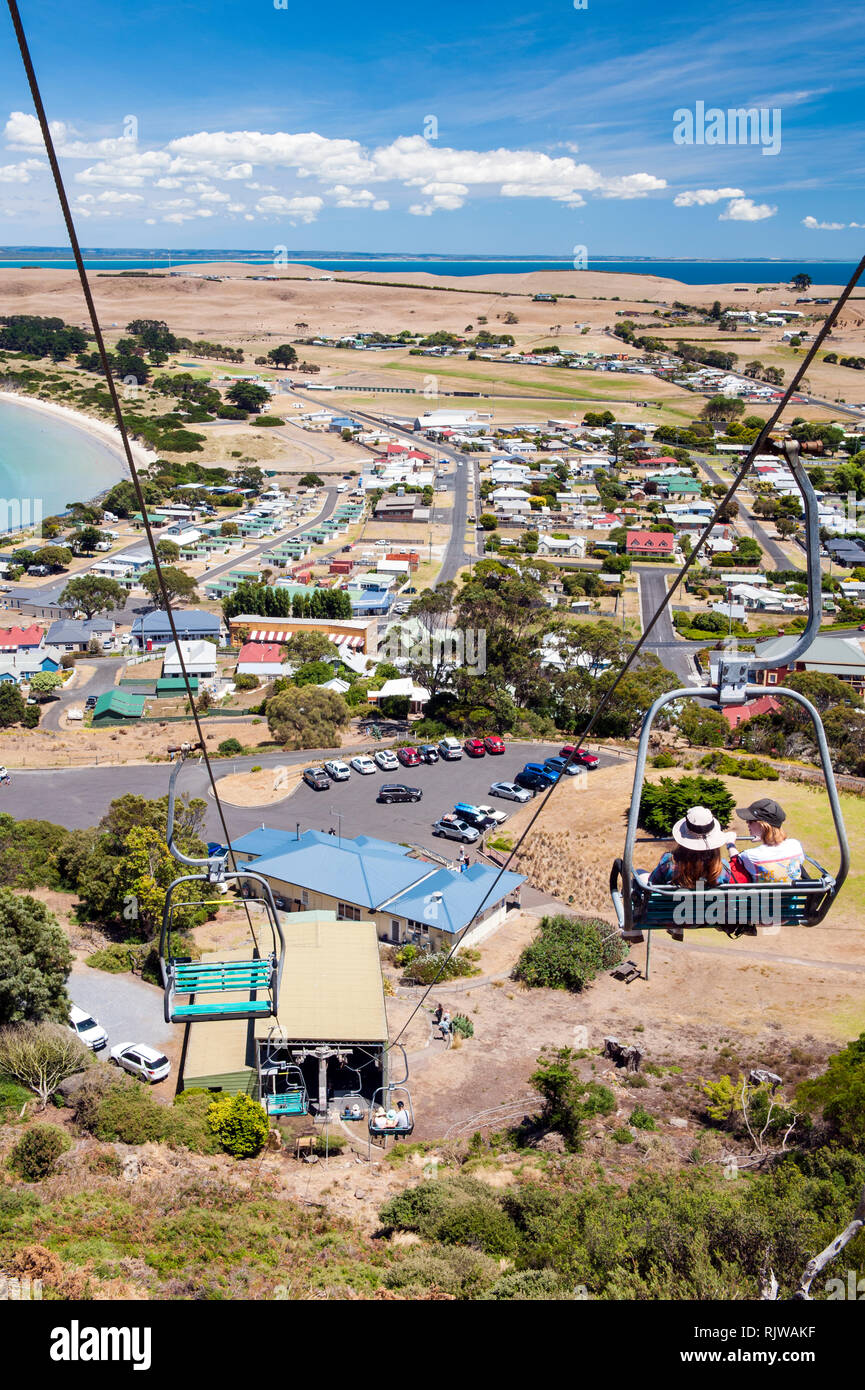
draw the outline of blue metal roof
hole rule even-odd
[[[486,911],[493,908],[525,881],[524,876],[510,872],[499,873],[497,869],[474,862],[461,874],[442,868],[416,887],[405,892],[388,907],[394,914],[426,923],[438,930],[455,934],[463,930],[479,911]],[[433,898],[436,893],[442,894],[440,899]]]
[[[409,856],[405,847],[367,836],[341,840],[319,831],[307,830],[298,839],[283,832],[255,831],[237,843],[237,848],[248,849],[243,841],[256,836],[263,837],[255,843],[263,844],[265,835],[282,835],[282,843],[256,860],[254,869],[262,874],[314,891],[338,897],[347,902],[374,909],[431,874],[432,867],[429,863]]]
[[[182,638],[187,634],[197,635],[203,632],[218,634],[221,627],[221,622],[218,616],[202,610],[174,610],[174,619],[178,635]],[[132,625],[132,633],[146,637],[154,634],[171,633],[168,617],[163,610],[155,609],[146,614],[135,618]]]

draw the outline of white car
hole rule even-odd
[[[374,755],[374,762],[379,769],[385,771],[394,771],[399,769],[399,762],[395,754],[390,749],[379,749]]]
[[[147,1045],[124,1042],[111,1049],[110,1056],[111,1062],[146,1081],[152,1083],[165,1079],[170,1073],[170,1063],[164,1055]]]
[[[508,819],[508,814],[489,805],[483,804],[478,804],[475,809],[481,814],[490,818],[499,826]]]
[[[345,762],[338,760],[324,762],[324,768],[329,777],[334,781],[344,781],[350,779],[350,768]]]
[[[490,795],[522,803],[532,800],[532,793],[512,782],[504,781],[493,783],[489,790]]]
[[[353,757],[350,761],[350,768],[363,775],[375,774],[376,766],[372,759],[367,755],[360,755]]]
[[[108,1039],[107,1033],[90,1014],[76,1006],[72,1005],[69,1012],[69,1027],[91,1051],[99,1051],[107,1045]]]

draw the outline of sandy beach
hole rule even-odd
[[[84,431],[97,441],[107,447],[118,456],[119,477],[126,474],[126,460],[120,433],[116,426],[68,407],[19,393],[0,390],[0,401],[4,401],[50,415],[62,420],[70,426]],[[136,465],[144,467],[155,461],[157,455],[134,441],[129,441]]]

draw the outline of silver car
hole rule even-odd
[[[111,1049],[110,1060],[114,1064],[150,1083],[161,1081],[170,1074],[170,1062],[165,1056],[149,1046],[123,1042]]]
[[[357,755],[350,760],[350,767],[362,775],[367,775],[374,774],[376,770],[376,766],[372,759],[367,754],[362,755]]]
[[[395,771],[399,769],[399,762],[395,754],[390,749],[380,749],[374,753],[374,761],[380,770],[385,771]]]
[[[350,768],[345,762],[338,760],[331,760],[324,763],[324,768],[329,777],[334,781],[344,781],[350,779]]]
[[[510,781],[499,781],[490,786],[489,795],[521,803],[525,803],[532,799],[532,793]]]

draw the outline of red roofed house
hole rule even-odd
[[[281,643],[269,643],[247,642],[240,650],[235,674],[251,674],[262,678],[289,674],[292,667],[283,659]]]
[[[44,640],[44,629],[35,624],[27,628],[23,628],[16,626],[9,629],[0,629],[0,651],[7,652],[31,651],[40,647]]]
[[[774,696],[768,695],[753,700],[743,705],[722,707],[721,712],[732,730],[747,722],[754,717],[768,713],[779,712],[782,708],[781,704]]]
[[[604,530],[608,531],[622,525],[622,518],[610,513],[603,513],[597,516],[593,516],[589,518],[587,523],[592,530],[602,531]]]
[[[640,530],[628,530],[626,540],[626,553],[630,556],[651,556],[672,557],[675,546],[675,538],[673,534],[664,532],[655,532]]]

